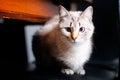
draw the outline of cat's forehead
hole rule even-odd
[[[69,11],[71,17],[80,17],[80,16],[82,13],[82,11]]]

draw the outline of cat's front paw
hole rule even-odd
[[[62,69],[61,71],[63,74],[72,75],[74,74],[74,71],[71,69]]]
[[[79,71],[78,69],[76,73],[80,75],[85,75],[85,73],[86,73],[84,69],[79,69]]]

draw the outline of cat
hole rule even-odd
[[[55,16],[45,23],[44,27],[40,28],[35,34],[33,38],[33,51],[36,57],[36,59],[39,59],[39,56],[41,56],[42,56],[43,64],[47,64],[46,65],[48,64],[43,62],[48,62],[49,64],[50,59],[48,59],[52,57],[56,59],[57,61],[62,62],[63,65],[65,65],[65,67],[61,67],[61,71],[63,74],[72,75],[75,73],[77,74],[84,75],[85,73],[84,65],[90,58],[92,51],[93,42],[92,39],[94,31],[94,25],[92,21],[93,10],[92,6],[88,6],[84,11],[67,11],[61,4],[59,7],[59,15]],[[37,55],[35,54],[39,54],[41,55]],[[51,57],[49,57],[50,55]],[[44,57],[44,61],[43,59]]]

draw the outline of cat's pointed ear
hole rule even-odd
[[[65,17],[69,15],[68,11],[61,5],[59,7],[59,13],[60,17]]]
[[[93,7],[91,6],[87,7],[83,12],[82,15],[85,16],[90,20],[92,20],[93,11]]]

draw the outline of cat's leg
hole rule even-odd
[[[74,74],[74,71],[71,69],[62,69],[61,71],[63,74],[72,75]]]
[[[71,68],[67,66],[63,63],[61,61],[61,69],[62,67],[61,72],[64,74],[69,75],[73,75],[74,73],[74,72]]]
[[[80,67],[76,72],[76,73],[81,75],[85,75],[85,73],[86,73],[84,68],[82,67]]]

